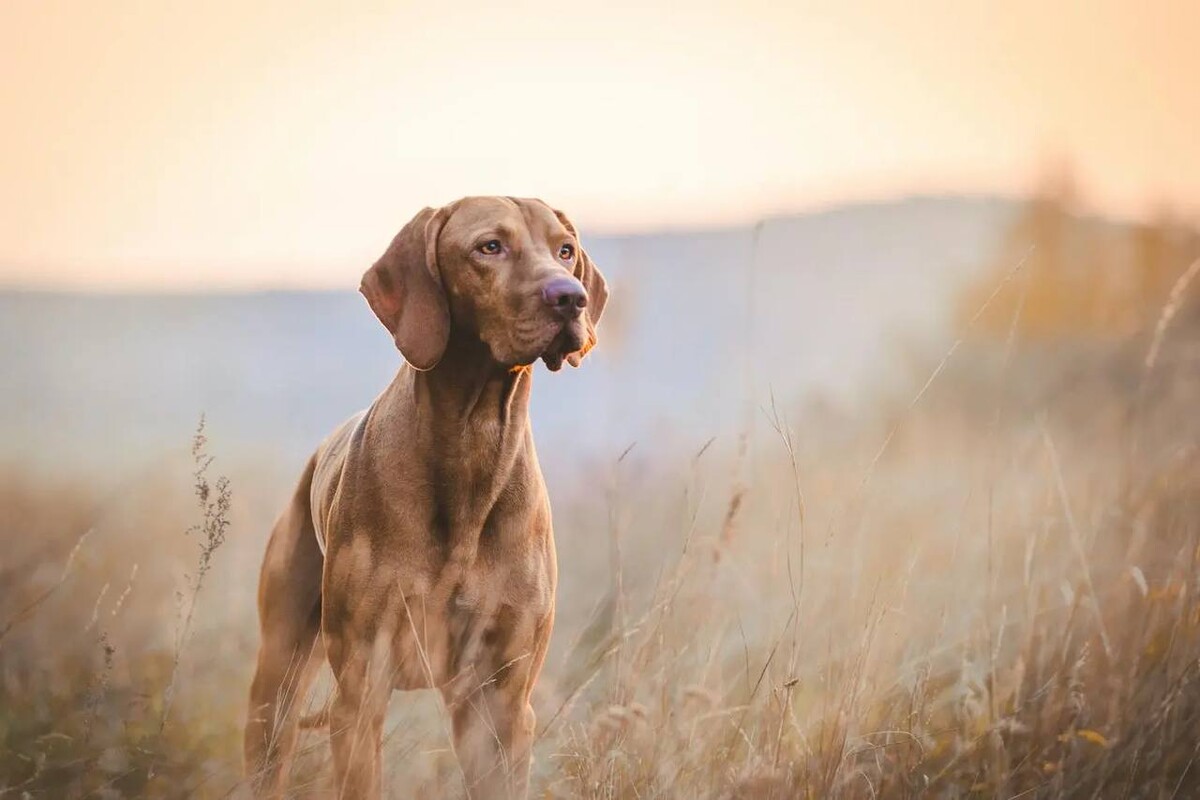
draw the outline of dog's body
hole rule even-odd
[[[338,685],[328,717],[339,797],[375,797],[379,792],[381,726],[392,689],[438,688],[450,710],[455,748],[470,797],[519,796],[525,793],[534,728],[530,694],[543,662],[553,622],[556,564],[549,503],[536,456],[528,416],[533,361],[541,356],[552,370],[579,361],[592,344],[607,290],[565,217],[539,202],[507,198],[469,198],[436,211],[426,210],[400,232],[386,255],[364,276],[362,290],[409,362],[369,409],[343,424],[317,450],[271,536],[260,579],[259,604],[263,640],[251,695],[246,734],[247,772],[261,792],[274,795],[283,789],[305,691],[324,649]]]

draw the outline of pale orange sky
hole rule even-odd
[[[726,224],[838,202],[916,192],[1022,192],[1046,157],[1069,156],[1094,207],[1108,213],[1138,215],[1162,201],[1200,215],[1200,2],[947,2],[610,4],[361,3],[114,0],[4,0],[0,10],[0,285],[106,288],[350,285],[412,212],[466,193],[538,195],[568,210],[587,233]]]

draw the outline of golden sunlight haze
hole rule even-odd
[[[1063,157],[1075,162],[1086,196],[1103,212],[1140,215],[1160,203],[1200,209],[1200,151],[1192,145],[1200,132],[1200,52],[1188,38],[1200,22],[1200,7],[1188,3],[1114,4],[1086,8],[1023,2],[992,10],[932,2],[842,6],[706,3],[685,15],[664,4],[586,7],[530,3],[499,9],[487,5],[221,3],[78,3],[18,1],[0,9],[0,102],[14,121],[0,131],[0,276],[5,284],[102,288],[342,285],[416,208],[464,194],[518,194],[550,197],[590,230],[619,231],[734,224],[830,203],[911,192],[1025,192],[1043,159]]]

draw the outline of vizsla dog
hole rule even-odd
[[[407,362],[370,408],[344,423],[317,449],[270,538],[261,571],[258,601],[262,640],[249,701],[245,746],[247,774],[260,795],[282,794],[307,685],[326,656],[337,685],[327,716],[339,798],[379,797],[381,731],[391,691],[437,688],[446,702],[465,789],[470,797],[521,797],[526,791],[535,720],[529,697],[544,660],[554,617],[556,558],[547,493],[536,457],[528,415],[533,365],[540,357],[553,372],[566,361],[576,367],[596,341],[595,329],[608,297],[604,279],[586,254],[568,217],[537,200],[475,196],[417,214],[363,277],[360,290]]]

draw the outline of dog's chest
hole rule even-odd
[[[470,691],[473,682],[480,683],[531,656],[553,603],[553,572],[544,555],[533,551],[500,565],[476,565],[461,574],[443,573],[425,592],[405,594],[396,640],[397,689],[419,688],[433,684],[454,692]]]

